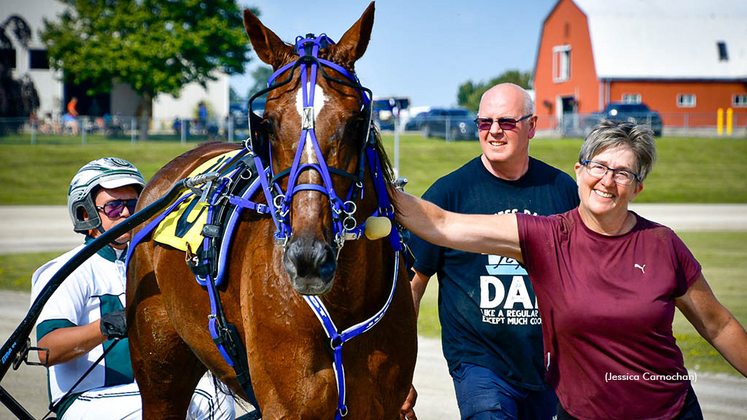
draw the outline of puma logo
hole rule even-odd
[[[642,273],[645,274],[645,268],[646,264],[642,265],[642,266],[638,264],[634,264],[634,267],[637,268],[641,269]]]

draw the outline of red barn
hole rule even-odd
[[[644,103],[661,114],[665,129],[677,127],[716,127],[718,109],[732,108],[735,128],[747,126],[747,1],[734,0],[559,0],[543,23],[534,74],[536,112],[540,117],[540,129],[556,128],[559,121],[566,125],[577,123],[579,115],[599,111],[611,102]]]

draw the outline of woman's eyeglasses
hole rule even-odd
[[[503,118],[495,119],[479,117],[474,120],[478,127],[479,131],[489,131],[494,123],[498,123],[500,128],[505,131],[509,131],[515,129],[518,123],[524,120],[533,116],[533,114],[529,114],[518,119],[508,118]]]
[[[613,171],[613,175],[612,177],[615,182],[620,185],[630,185],[635,181],[640,181],[639,176],[636,174],[627,170],[611,168],[601,163],[589,160],[585,160],[580,163],[585,166],[588,174],[595,178],[602,179],[609,171]]]
[[[126,207],[131,215],[135,213],[135,208],[137,203],[137,199],[132,199],[130,200],[116,200],[110,201],[106,203],[102,206],[97,206],[96,208],[103,211],[106,216],[112,219],[119,218],[124,211],[125,207]]]

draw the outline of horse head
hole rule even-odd
[[[271,79],[260,131],[265,132],[271,173],[276,174],[270,182],[278,188],[273,197],[265,197],[275,206],[276,240],[284,250],[283,263],[294,289],[303,295],[322,295],[332,288],[337,267],[337,258],[345,240],[350,237],[351,226],[358,223],[352,218],[356,210],[355,197],[363,187],[363,172],[364,150],[370,134],[370,91],[362,87],[355,76],[354,64],[366,51],[373,25],[374,7],[372,2],[357,22],[335,43],[324,35],[299,37],[294,45],[286,44],[249,11],[244,11],[244,21],[247,34],[259,58],[273,67],[274,73]]]

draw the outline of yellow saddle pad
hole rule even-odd
[[[199,202],[199,196],[192,196],[175,208],[157,227],[154,234],[154,241],[185,251],[189,245],[192,251],[198,250],[203,241],[202,230],[207,220],[208,204]],[[203,163],[189,175],[191,177],[220,169],[228,161],[239,153],[240,149],[215,157]],[[191,191],[186,191],[179,198],[191,193]]]

